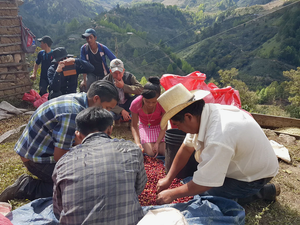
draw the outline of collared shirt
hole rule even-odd
[[[272,177],[276,175],[279,167],[278,160],[272,147],[269,141],[260,127],[254,119],[250,115],[234,106],[214,104],[205,104],[201,117],[199,132],[198,134],[187,134],[185,139],[184,144],[190,147],[194,147],[196,151],[195,155],[195,159],[199,162],[198,167],[193,176],[193,181],[199,185],[213,187],[218,187],[223,185],[225,177],[236,179],[242,181],[250,182],[264,178]]]
[[[110,139],[105,133],[99,132],[87,136],[83,141],[81,145],[74,147],[57,162],[52,177],[54,182],[53,209],[54,213],[61,224],[87,224],[91,225],[95,224],[118,225],[135,225],[144,215],[138,199],[138,196],[143,190],[147,181],[146,173],[144,168],[142,151],[133,143],[122,139]]]
[[[88,107],[88,102],[86,93],[82,93],[78,94],[73,94],[61,96],[48,101],[41,105],[34,113],[31,117],[21,136],[17,142],[14,149],[21,156],[37,163],[55,163],[54,156],[54,149],[55,147],[67,150],[71,149],[75,134],[76,125],[75,122],[75,118],[79,112]]]

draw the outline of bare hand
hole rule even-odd
[[[174,200],[176,200],[172,197],[171,192],[171,190],[165,190],[163,191],[157,195],[156,203],[159,205],[165,204],[169,204],[170,203]]]
[[[62,61],[65,62],[75,62],[75,58],[69,57],[71,58],[68,58]]]
[[[172,182],[172,179],[171,181],[167,178],[169,177],[165,177],[165,178],[160,179],[157,184],[157,193],[159,193],[167,189],[168,189]]]
[[[114,81],[116,87],[121,88],[125,87],[124,86],[124,82],[122,78],[120,81],[116,79]]]
[[[155,158],[158,154],[159,144],[157,143],[156,142],[153,146],[152,150],[155,155],[154,156]]]
[[[60,61],[58,64],[58,66],[56,70],[56,72],[59,72],[57,73],[62,72],[62,70],[65,66],[65,62],[64,61]]]
[[[129,114],[129,112],[127,112],[127,111],[123,109],[121,113],[124,121],[129,121],[131,118]]]
[[[85,80],[82,80],[80,84],[80,89],[86,90],[87,88],[87,84]]]
[[[142,145],[143,144],[137,144],[138,146],[142,151],[144,154],[144,149]]]
[[[35,79],[36,81],[36,75],[32,74],[30,77],[30,79],[34,81]]]

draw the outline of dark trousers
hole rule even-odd
[[[139,95],[133,95],[135,96],[130,96],[132,97],[128,98],[124,104],[119,104],[117,105],[121,107],[130,113],[129,107],[130,108],[132,101]],[[111,111],[112,116],[113,114],[114,120],[118,120],[122,117],[121,116],[120,114],[115,114],[115,113]]]
[[[48,86],[49,84],[48,79],[46,79],[40,78],[39,88],[39,92],[40,96],[41,96],[47,93],[48,91],[47,92]]]
[[[20,199],[26,199],[33,200],[38,198],[51,197],[52,197],[53,193],[53,184],[52,175],[55,165],[54,163],[37,163],[30,161],[26,161],[28,162],[24,162],[24,164],[28,170],[30,172],[38,178],[39,179],[37,179],[30,177],[27,178],[26,183],[25,181],[21,187],[20,187],[16,197]]]
[[[262,197],[262,188],[273,178],[265,178],[251,182],[246,182],[226,177],[223,186],[213,188],[204,193],[203,195],[211,195],[216,196],[223,197],[235,200],[240,204],[244,205],[249,203],[255,200],[263,198]]]

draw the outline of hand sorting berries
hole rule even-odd
[[[164,161],[158,160],[160,159],[150,157],[145,155],[144,158],[144,165],[148,180],[145,186],[144,190],[139,196],[139,201],[141,205],[142,206],[157,205],[156,202],[156,196],[157,194],[156,187],[158,180],[164,178],[165,176],[165,168],[163,162]],[[173,201],[172,203],[179,203],[186,202],[194,198],[191,196],[187,196],[189,197],[180,198]],[[170,187],[171,188],[175,188],[181,186],[182,184],[180,179],[175,178],[172,183]]]

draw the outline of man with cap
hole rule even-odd
[[[83,90],[87,91],[92,83],[97,80],[102,80],[105,75],[109,74],[109,69],[106,63],[106,56],[108,57],[110,61],[116,58],[114,54],[104,45],[96,41],[97,39],[96,31],[94,29],[90,28],[86,30],[84,34],[82,34],[82,38],[86,39],[87,43],[82,46],[80,52],[80,58],[83,60],[90,62],[95,68],[94,72],[93,73],[83,74],[83,79],[80,85],[80,86]]]
[[[53,42],[50,36],[44,36],[41,38],[37,39],[40,43],[41,41],[41,46],[42,50],[39,52],[33,69],[33,74],[29,77],[33,80],[34,80],[36,79],[37,71],[40,64],[41,64],[40,82],[39,85],[39,93],[41,96],[48,92],[47,90],[49,83],[48,84],[47,73],[49,67],[50,67],[53,56],[51,46]]]
[[[81,73],[89,73],[94,71],[94,66],[88,62],[77,58],[71,58],[72,55],[69,55],[64,47],[59,47],[53,50],[53,57],[52,64],[49,68],[47,73],[49,84],[49,90],[50,94],[48,100],[65,94],[76,93],[78,84],[78,75]],[[69,74],[62,71],[69,69],[67,68],[73,69],[73,73]]]
[[[36,179],[26,174],[21,175],[15,182],[4,190],[0,195],[0,202],[7,201],[13,199],[27,199],[32,200],[45,197],[52,197],[53,191],[53,187],[52,174],[56,163],[72,146],[77,144],[75,141],[75,119],[78,113],[89,107],[101,107],[110,111],[116,105],[119,98],[117,88],[110,82],[101,80],[93,83],[87,93],[80,93],[64,95],[50,100],[42,104],[33,114],[19,139],[16,143],[14,149],[21,159],[26,168],[39,179]]]
[[[269,182],[278,172],[279,167],[278,160],[270,143],[263,131],[254,119],[246,112],[234,106],[206,103],[202,100],[211,92],[199,90],[189,92],[182,84],[177,84],[168,90],[159,97],[158,101],[166,112],[161,121],[161,127],[165,128],[169,119],[181,130],[187,133],[185,139],[177,153],[166,177],[158,181],[157,188],[158,193],[157,200],[157,204],[162,204],[171,203],[174,199],[186,196],[203,195],[207,195],[218,196],[231,199],[236,200],[241,204],[246,204],[252,201],[259,199],[274,201],[280,193],[280,187]],[[194,154],[196,161],[199,163],[191,181],[179,187],[167,190],[172,181],[185,165],[192,154]]]
[[[111,110],[113,114],[115,120],[119,120],[122,117],[124,121],[129,121],[131,118],[129,113],[130,111],[129,109],[132,101],[139,95],[142,93],[143,87],[139,82],[134,75],[129,72],[125,72],[125,70],[123,62],[119,59],[115,59],[110,62],[110,65],[111,73],[104,78],[106,80],[113,82],[117,88],[119,93],[119,97],[120,99],[117,106]]]

